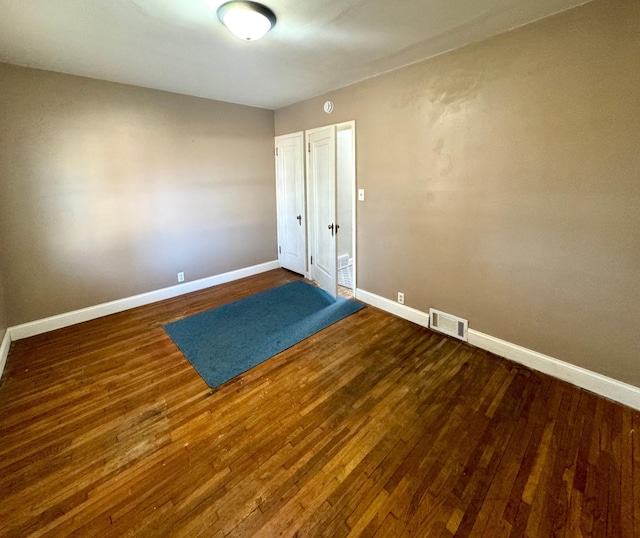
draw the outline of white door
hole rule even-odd
[[[337,254],[336,186],[336,127],[332,126],[307,132],[308,150],[308,167],[310,226],[310,276],[326,291],[335,298],[337,294],[337,272],[336,268]]]
[[[280,266],[300,274],[306,274],[306,230],[304,183],[304,155],[303,132],[275,137],[276,147],[277,217],[278,243],[278,255]]]

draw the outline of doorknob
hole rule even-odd
[[[328,224],[328,229],[331,230],[332,236],[334,236],[334,225],[333,223],[329,225]]]
[[[301,219],[302,219],[301,215],[299,215],[295,218],[299,221],[299,225],[301,225]]]

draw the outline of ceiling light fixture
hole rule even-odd
[[[217,11],[217,15],[219,19],[229,30],[233,34],[241,39],[249,41],[260,39],[276,25],[276,16],[269,8],[259,3],[251,1],[238,1],[234,0],[225,3],[220,6]]]

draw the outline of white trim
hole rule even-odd
[[[467,332],[469,344],[530,368],[539,371],[640,411],[640,388],[574,365],[469,328]],[[429,315],[423,312],[397,303],[393,301],[358,288],[354,297],[366,303],[428,328]]]
[[[9,352],[10,347],[12,340],[9,328],[7,329],[2,340],[0,344],[0,376],[1,378],[6,363]]]
[[[356,288],[355,293],[355,298],[399,317],[428,328],[429,324],[429,315],[423,312],[369,292]]]
[[[640,388],[574,365],[540,353],[471,329],[468,329],[468,342],[475,346],[533,369],[547,374],[635,409],[640,410]]]
[[[357,268],[356,264],[357,252],[357,205],[358,201],[357,192],[358,178],[356,143],[356,124],[355,119],[345,123],[349,124],[352,131],[352,151],[353,173],[352,196],[352,256],[349,261],[352,266],[352,287],[354,294],[357,287]]]
[[[25,338],[123,311],[133,308],[149,304],[236,280],[279,268],[278,260],[264,263],[165,288],[81,309],[11,327],[7,331],[10,335],[11,341]]]

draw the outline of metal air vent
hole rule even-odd
[[[430,308],[429,311],[429,328],[433,329],[466,342],[467,338],[468,321],[464,319],[457,317],[447,313]]]

